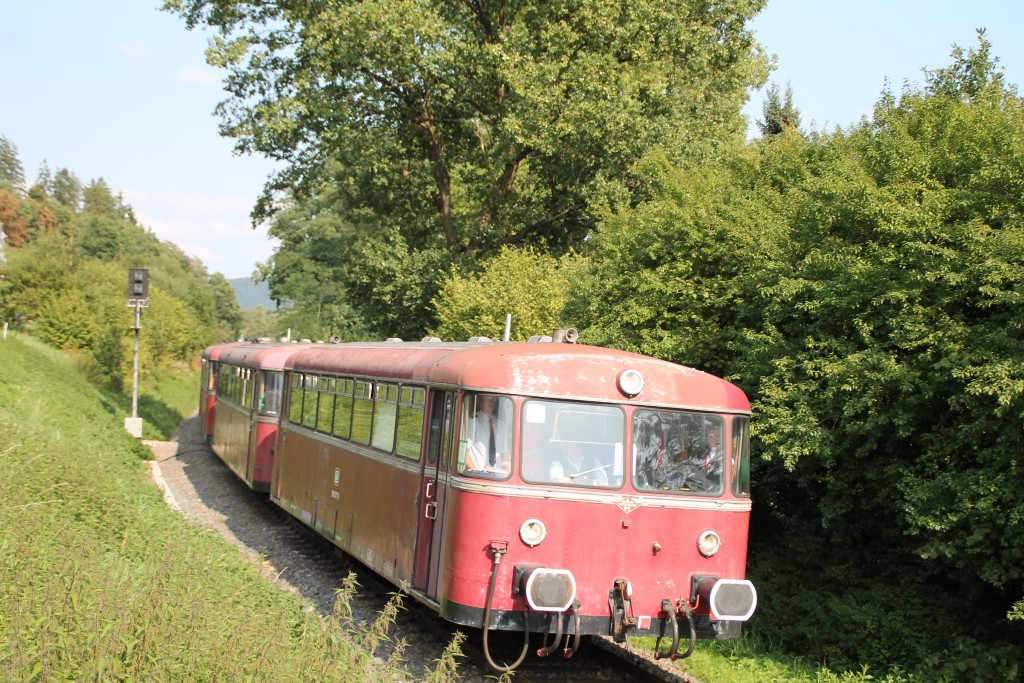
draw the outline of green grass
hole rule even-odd
[[[137,403],[137,416],[143,419],[143,438],[147,440],[169,440],[182,420],[198,411],[199,397],[199,371],[184,367],[163,372],[154,378],[148,377],[140,379]],[[131,387],[127,387],[128,395],[98,388],[105,409],[123,422],[125,417],[131,416],[132,408]]]
[[[385,636],[400,605],[397,598],[371,629],[359,632],[347,618],[347,601],[355,587],[351,578],[339,586],[336,614],[325,618],[308,609],[299,598],[264,581],[251,561],[219,536],[188,523],[183,516],[167,507],[144,471],[145,448],[123,430],[123,402],[101,393],[73,370],[66,357],[20,334],[0,343],[0,369],[0,680],[317,681],[406,680],[400,661],[379,662],[369,655]],[[173,414],[190,408],[184,381],[174,381],[167,394],[153,393],[154,404],[169,407],[160,430],[166,430]],[[457,651],[457,642],[436,669],[433,681],[451,680],[450,668]]]
[[[676,667],[702,681],[718,683],[912,683],[913,678],[890,675],[879,677],[866,670],[836,673],[823,666],[816,666],[796,657],[775,652],[771,646],[747,634],[737,639],[725,641],[699,641],[693,654],[684,660],[676,660]],[[637,639],[634,644],[653,648],[655,639]]]
[[[779,647],[755,635],[747,628],[738,639],[717,641],[699,640],[691,657],[674,661],[677,670],[709,683],[915,683],[923,679],[904,671],[874,672],[865,667],[851,671],[832,671],[829,666],[782,652]],[[634,647],[653,651],[656,641],[654,637],[637,637],[628,639]],[[663,640],[662,649],[667,647]]]

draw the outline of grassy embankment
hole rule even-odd
[[[100,393],[75,371],[65,357],[27,337],[16,335],[0,342],[0,681],[96,680],[291,681],[405,680],[397,662],[378,662],[369,655],[390,626],[393,614],[383,614],[372,631],[359,633],[343,617],[346,611],[343,591],[334,618],[325,619],[307,610],[301,599],[261,579],[256,567],[228,542],[187,522],[182,515],[167,507],[157,489],[147,479],[145,466],[148,450],[124,431],[125,399]],[[153,437],[166,435],[196,403],[196,374],[190,373],[139,400]],[[440,664],[434,680],[452,679]]]

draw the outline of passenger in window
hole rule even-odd
[[[608,486],[608,478],[606,470],[612,466],[603,466],[592,456],[584,454],[582,443],[570,441],[562,441],[558,443],[561,448],[561,455],[557,457],[551,462],[548,474],[550,481],[562,483],[587,484],[595,486]]]
[[[280,406],[280,392],[278,388],[274,387],[266,390],[260,401],[259,412],[262,414],[278,414]]]
[[[718,424],[712,423],[706,426],[705,433],[705,448],[703,453],[698,458],[698,463],[710,477],[720,477],[723,470],[724,456],[723,450],[721,446],[721,429]]]
[[[466,457],[467,469],[482,471],[509,472],[511,468],[511,431],[504,415],[509,412],[511,406],[508,399],[502,399],[501,404],[495,395],[477,395],[470,400],[475,403],[475,412],[468,422],[467,433],[468,445]]]
[[[666,460],[665,472],[658,480],[663,483],[662,488],[677,488],[681,490],[692,490],[700,492],[710,492],[720,487],[724,461],[724,454],[721,444],[721,426],[716,423],[707,423],[705,427],[702,441],[698,444],[692,444],[692,449],[687,452],[678,452],[674,447],[669,452],[677,452],[670,465]]]
[[[637,487],[644,489],[660,487],[664,483],[659,481],[663,471],[665,452],[662,442],[663,424],[656,414],[639,412],[637,416],[634,437],[635,460],[636,468],[634,475],[634,481]]]

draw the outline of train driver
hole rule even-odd
[[[466,438],[468,442],[466,453],[466,469],[470,470],[508,473],[511,467],[512,433],[506,416],[511,412],[511,402],[506,398],[502,398],[492,395],[483,394],[467,397],[466,404],[473,413],[467,420]]]
[[[601,466],[595,457],[584,455],[581,443],[573,441],[560,441],[562,454],[551,461],[548,476],[552,482],[587,484],[597,486],[608,486],[608,477],[606,471],[610,466]]]

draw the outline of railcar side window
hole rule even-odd
[[[432,465],[438,462],[442,455],[446,461],[449,455],[451,446],[454,416],[454,392],[447,392],[435,391],[432,395],[428,442],[427,461]],[[441,467],[446,466],[446,462],[441,462]]]
[[[528,482],[577,486],[620,487],[623,483],[625,418],[623,411],[616,407],[551,401],[531,400],[523,404],[521,452],[522,456],[522,478]]]
[[[317,412],[318,390],[318,377],[307,375],[305,379],[305,388],[303,402],[302,425],[315,430],[318,411]]]
[[[241,390],[241,404],[247,408],[251,406],[252,384],[251,380],[252,374],[251,368],[240,368]]]
[[[372,382],[356,381],[355,385],[353,405],[353,414],[351,434],[351,440],[357,443],[366,444],[370,442],[373,407],[372,390],[373,386]]]
[[[372,445],[373,447],[389,453],[394,449],[397,410],[398,390],[398,385],[379,383],[375,386],[375,391]]]
[[[218,369],[219,378],[217,392],[218,397],[222,397],[231,400],[231,391],[233,384],[234,368],[225,364],[221,364]]]
[[[291,374],[291,388],[289,398],[289,421],[295,424],[301,424],[302,410],[304,402],[303,391],[303,375],[298,373]]]
[[[405,386],[400,389],[398,419],[396,453],[401,456],[418,459],[421,452],[424,415],[425,389]]]
[[[334,413],[334,399],[335,379],[320,378],[318,389],[319,396],[318,405],[317,430],[326,433],[331,433]]]
[[[738,496],[750,496],[750,476],[749,469],[750,447],[750,422],[748,417],[737,417],[733,418],[732,431],[731,457],[732,465],[732,492]]]
[[[350,379],[339,379],[336,383],[336,391],[334,407],[333,426],[332,432],[335,436],[346,439],[350,436],[352,418],[352,398],[354,382]]]
[[[643,410],[637,409],[633,418],[633,482],[638,490],[720,495],[723,491],[723,475],[726,456],[722,439],[724,422],[721,416],[677,411]]]
[[[458,472],[503,477],[511,473],[514,420],[514,404],[509,398],[486,394],[467,393],[463,399],[463,405],[458,456]]]
[[[217,395],[238,404],[244,404],[245,397],[244,392],[246,388],[243,375],[247,370],[236,366],[221,364],[219,370],[220,378],[218,384],[218,388]]]
[[[281,405],[281,397],[283,382],[283,374],[279,372],[269,372],[264,374],[264,378],[260,408],[260,414],[265,415],[278,415]]]
[[[252,375],[253,391],[253,396],[254,404],[257,408],[258,412],[262,413],[264,405],[265,389],[264,391],[265,375],[267,373],[257,371],[253,371]]]

